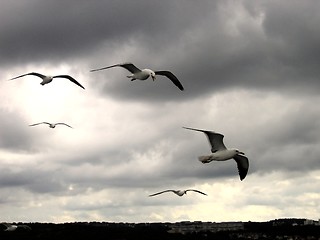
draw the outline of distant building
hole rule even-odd
[[[173,223],[170,227],[172,228],[167,232],[172,233],[180,233],[184,234],[186,233],[209,232],[228,231],[232,231],[243,230],[244,228],[244,223],[242,222],[224,222],[220,223],[212,222],[204,222],[198,221],[192,222],[188,221],[185,221],[181,222]]]
[[[307,219],[304,221],[304,225],[313,225],[320,226],[320,218],[318,221],[310,220],[312,219]]]

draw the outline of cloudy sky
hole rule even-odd
[[[319,219],[320,149],[320,52],[320,1],[238,0],[204,1],[172,0],[153,1],[145,0],[108,0],[104,1],[70,0],[66,1],[46,0],[2,0],[0,11],[0,195],[0,221],[49,222],[96,221],[128,222],[189,221],[267,221],[272,219],[297,217]],[[183,126],[212,130],[224,134],[226,147],[236,147],[246,153],[250,162],[249,172],[244,180],[240,181],[234,161],[201,163],[196,158],[211,151],[204,134],[183,129]],[[160,76],[154,81],[129,81],[126,69],[116,68],[90,73],[90,69],[131,61],[141,68],[173,71],[186,89],[182,92],[167,79]],[[52,83],[42,86],[40,77],[28,76],[8,82],[11,77],[34,71],[49,75],[70,74],[84,86],[85,90],[64,79],[55,79]],[[182,198],[170,193],[151,198],[147,195],[167,189],[183,189],[194,188],[207,193],[208,197],[191,192]],[[67,122],[73,129],[62,126],[51,129],[44,125],[32,127],[27,125],[43,121],[52,122]]]

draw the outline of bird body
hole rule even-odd
[[[156,193],[149,195],[150,197],[158,195],[164,193],[168,192],[172,192],[181,197],[182,196],[185,194],[187,194],[188,191],[193,191],[204,195],[208,195],[198,190],[192,189],[188,189],[186,190],[166,190]]]
[[[43,77],[42,78],[42,82],[39,84],[43,85],[47,84],[51,82],[52,82],[53,78],[54,77],[49,75],[47,76],[42,75]]]
[[[5,224],[4,224],[7,228],[3,231],[14,231],[19,227],[17,225]]]
[[[240,180],[243,180],[246,176],[248,171],[249,165],[248,157],[244,156],[244,153],[235,148],[233,148],[227,149],[224,144],[223,141],[224,136],[222,134],[210,131],[204,130],[185,127],[183,128],[187,129],[202,132],[206,135],[211,146],[211,152],[213,152],[209,155],[201,156],[197,159],[203,163],[208,163],[212,161],[225,161],[230,159],[234,159],[236,161],[238,170],[240,176]]]
[[[58,125],[64,125],[68,127],[73,128],[71,126],[65,123],[59,122],[60,123],[55,123],[43,122],[39,122],[41,123],[37,123],[29,125],[30,126],[35,126],[41,124],[48,124],[50,128],[54,128]]]
[[[26,225],[20,224],[22,225],[17,225],[5,223],[0,223],[6,227],[7,228],[3,230],[6,231],[14,231],[18,229],[18,228],[22,228],[27,230],[31,230],[31,227],[30,227]]]
[[[168,71],[154,71],[150,69],[142,69],[137,68],[134,64],[130,63],[124,63],[120,64],[112,65],[110,66],[92,70],[90,72],[98,71],[107,69],[115,67],[122,67],[132,73],[133,74],[126,76],[131,79],[131,81],[138,79],[139,80],[145,80],[149,78],[150,77],[154,80],[156,79],[156,75],[160,75],[165,76],[171,80],[182,92],[184,89],[182,85],[175,75],[172,72]]]
[[[155,80],[155,75],[154,71],[153,71],[150,69],[143,69],[140,71],[127,76],[129,78],[131,78],[131,81],[138,79],[139,80],[145,80],[149,78],[151,76],[152,79]]]
[[[50,83],[55,78],[65,78],[69,80],[84,89],[85,89],[81,84],[72,77],[68,75],[54,75],[56,76],[44,75],[39,73],[33,72],[29,72],[31,73],[24,74],[10,79],[8,80],[13,80],[18,78],[30,75],[36,76],[42,79],[42,82],[39,84],[44,85]]]
[[[223,150],[217,151],[209,155],[204,156],[200,156],[199,159],[202,163],[208,163],[212,161],[225,161],[231,159],[236,155],[241,152],[238,151],[240,150],[234,149],[227,149]]]

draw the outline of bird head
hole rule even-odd
[[[237,149],[235,149],[236,153],[238,154],[245,155],[245,153]]]
[[[156,76],[154,72],[151,72],[150,75],[153,81],[156,79]]]

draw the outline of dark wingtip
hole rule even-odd
[[[182,128],[189,130],[197,131],[202,132],[207,132],[207,130],[197,129],[198,128],[185,127],[183,126]]]
[[[80,83],[76,82],[74,83],[80,87],[85,90],[85,86],[84,88]]]
[[[184,91],[184,88],[180,82],[180,84],[176,86],[182,91]]]
[[[243,181],[245,179],[246,175],[242,176],[244,175],[240,175],[240,180]]]

